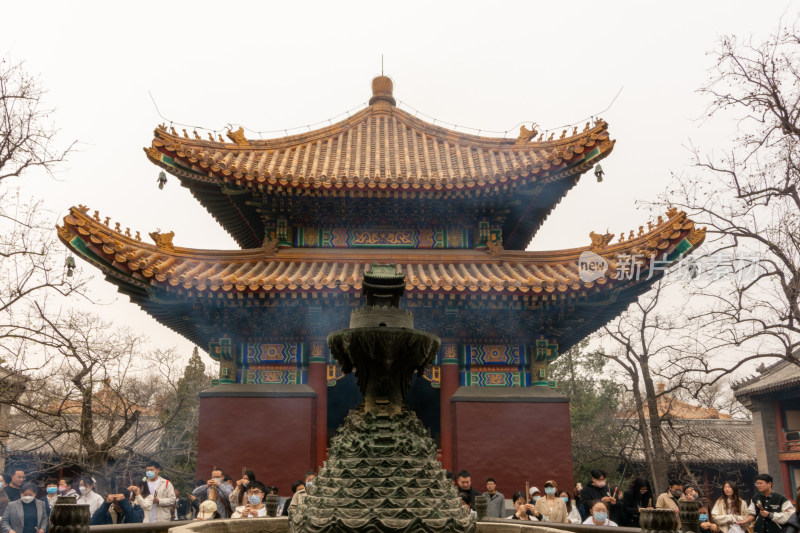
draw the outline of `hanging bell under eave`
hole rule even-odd
[[[158,186],[161,191],[164,187],[167,182],[167,178],[166,174],[163,170],[159,173],[158,180]]]
[[[65,267],[67,271],[66,276],[68,277],[72,277],[73,275],[73,271],[76,265],[75,262],[74,258],[72,255],[68,255],[65,260]]]
[[[597,179],[598,184],[599,183],[603,181],[603,178],[604,172],[600,164],[596,164],[594,169],[594,173]]]

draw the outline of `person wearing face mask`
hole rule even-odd
[[[60,496],[73,496],[77,497],[79,494],[72,486],[71,480],[66,479],[60,479],[58,483],[58,489],[57,494]]]
[[[55,505],[56,500],[58,496],[58,484],[54,481],[49,481],[46,486],[46,499],[50,509]]]
[[[684,487],[684,493],[681,499],[689,501],[698,501],[702,498],[699,490],[696,486],[692,485],[688,485]]]
[[[89,505],[90,515],[93,515],[98,508],[104,503],[104,498],[102,497],[94,491],[95,481],[92,477],[88,476],[81,477],[79,489],[80,495],[77,500],[77,504]]]
[[[679,523],[680,524],[678,502],[683,496],[683,484],[677,480],[670,480],[667,491],[659,495],[656,504],[656,509],[673,510],[678,517]]]
[[[230,494],[234,490],[231,486],[223,481],[224,477],[224,473],[221,469],[215,468],[211,473],[211,478],[203,485],[197,487],[193,490],[192,494],[203,502],[210,499],[216,504],[216,512],[220,518],[229,518],[232,513],[229,501]],[[212,494],[214,498],[210,497]]]
[[[246,488],[245,505],[237,507],[231,518],[246,518],[267,517],[266,508],[262,502],[266,494],[266,488],[260,481],[249,481]]]
[[[560,498],[556,496],[557,488],[556,482],[552,480],[547,480],[544,485],[545,495],[536,502],[536,510],[542,517],[543,521],[558,523],[568,523],[567,517],[568,513],[565,502]]]
[[[33,483],[24,483],[20,488],[20,499],[9,503],[0,521],[0,528],[3,533],[43,533],[47,527],[48,518],[45,501],[35,499],[37,488]]]
[[[607,485],[606,472],[600,469],[594,469],[590,472],[591,480],[581,491],[581,500],[585,505],[598,500],[603,502],[608,510],[616,513],[618,500],[611,493],[610,489]],[[585,507],[586,516],[582,516],[585,520],[590,513],[588,507]]]
[[[316,473],[313,471],[308,471],[306,472],[305,481],[305,486],[307,491],[310,490],[316,478]]]
[[[145,513],[144,522],[148,523],[160,521],[169,521],[171,517],[170,507],[175,503],[174,487],[165,479],[160,477],[160,464],[156,461],[150,461],[147,463],[145,474],[146,482],[142,488],[142,507]]]
[[[567,508],[568,513],[567,518],[567,522],[571,524],[581,524],[581,517],[576,505],[573,502],[570,497],[570,493],[566,490],[562,490],[558,492],[558,496],[564,501]]]
[[[590,515],[583,523],[585,525],[590,525],[612,527],[616,527],[619,525],[609,519],[608,509],[605,503],[600,500],[593,501],[588,507]]]
[[[541,498],[541,493],[537,487],[534,486],[529,488],[529,494],[530,498],[527,504],[527,512],[531,520],[542,520],[542,516],[536,508],[536,504]]]

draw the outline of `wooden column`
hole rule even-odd
[[[326,355],[327,348],[323,343],[311,343],[311,355],[309,360],[308,385],[317,393],[315,415],[315,439],[316,461],[317,467],[321,467],[323,463],[327,458],[327,359]]]
[[[440,368],[440,424],[442,465],[445,470],[453,470],[453,435],[451,398],[459,386],[459,370],[456,344],[444,344],[442,348],[442,356]]]

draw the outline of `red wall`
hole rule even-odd
[[[453,430],[453,471],[466,470],[471,474],[473,487],[480,492],[485,492],[485,478],[494,477],[497,483],[497,490],[510,499],[515,491],[524,491],[526,481],[542,490],[545,481],[551,479],[557,482],[559,489],[573,490],[572,455],[569,402],[452,402]]]
[[[218,466],[234,479],[239,479],[243,465],[254,471],[259,481],[278,487],[280,496],[291,495],[291,484],[297,480],[303,480],[307,470],[316,469],[315,452],[315,397],[200,397],[200,422],[199,426],[197,474],[199,479],[205,480],[209,478],[213,466]]]

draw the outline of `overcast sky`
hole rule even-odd
[[[369,100],[371,78],[380,73],[382,53],[385,73],[395,80],[395,98],[438,120],[484,130],[510,131],[521,121],[535,121],[544,129],[583,121],[613,104],[603,115],[617,144],[612,155],[602,163],[606,176],[600,184],[590,174],[561,202],[535,239],[530,249],[545,250],[589,245],[589,231],[626,232],[647,222],[649,214],[636,208],[637,201],[653,199],[667,186],[672,172],[690,172],[689,141],[707,150],[727,147],[736,125],[722,120],[702,120],[707,100],[696,92],[707,78],[711,51],[722,35],[733,34],[757,41],[797,16],[798,2],[707,1],[703,2],[328,2],[3,2],[0,55],[26,61],[26,70],[40,76],[64,143],[77,138],[81,146],[54,179],[33,172],[17,182],[26,194],[43,198],[56,223],[71,206],[81,203],[144,235],[156,229],[175,231],[176,246],[230,250],[237,245],[173,177],[162,192],[155,183],[159,170],[147,160],[142,148],[150,145],[153,128],[161,122],[149,93],[168,120],[218,129],[232,122],[256,131],[281,130],[325,121]],[[154,344],[191,351],[191,343],[160,325],[97,275],[92,287],[104,316],[146,332]],[[96,271],[79,260],[80,269]]]

